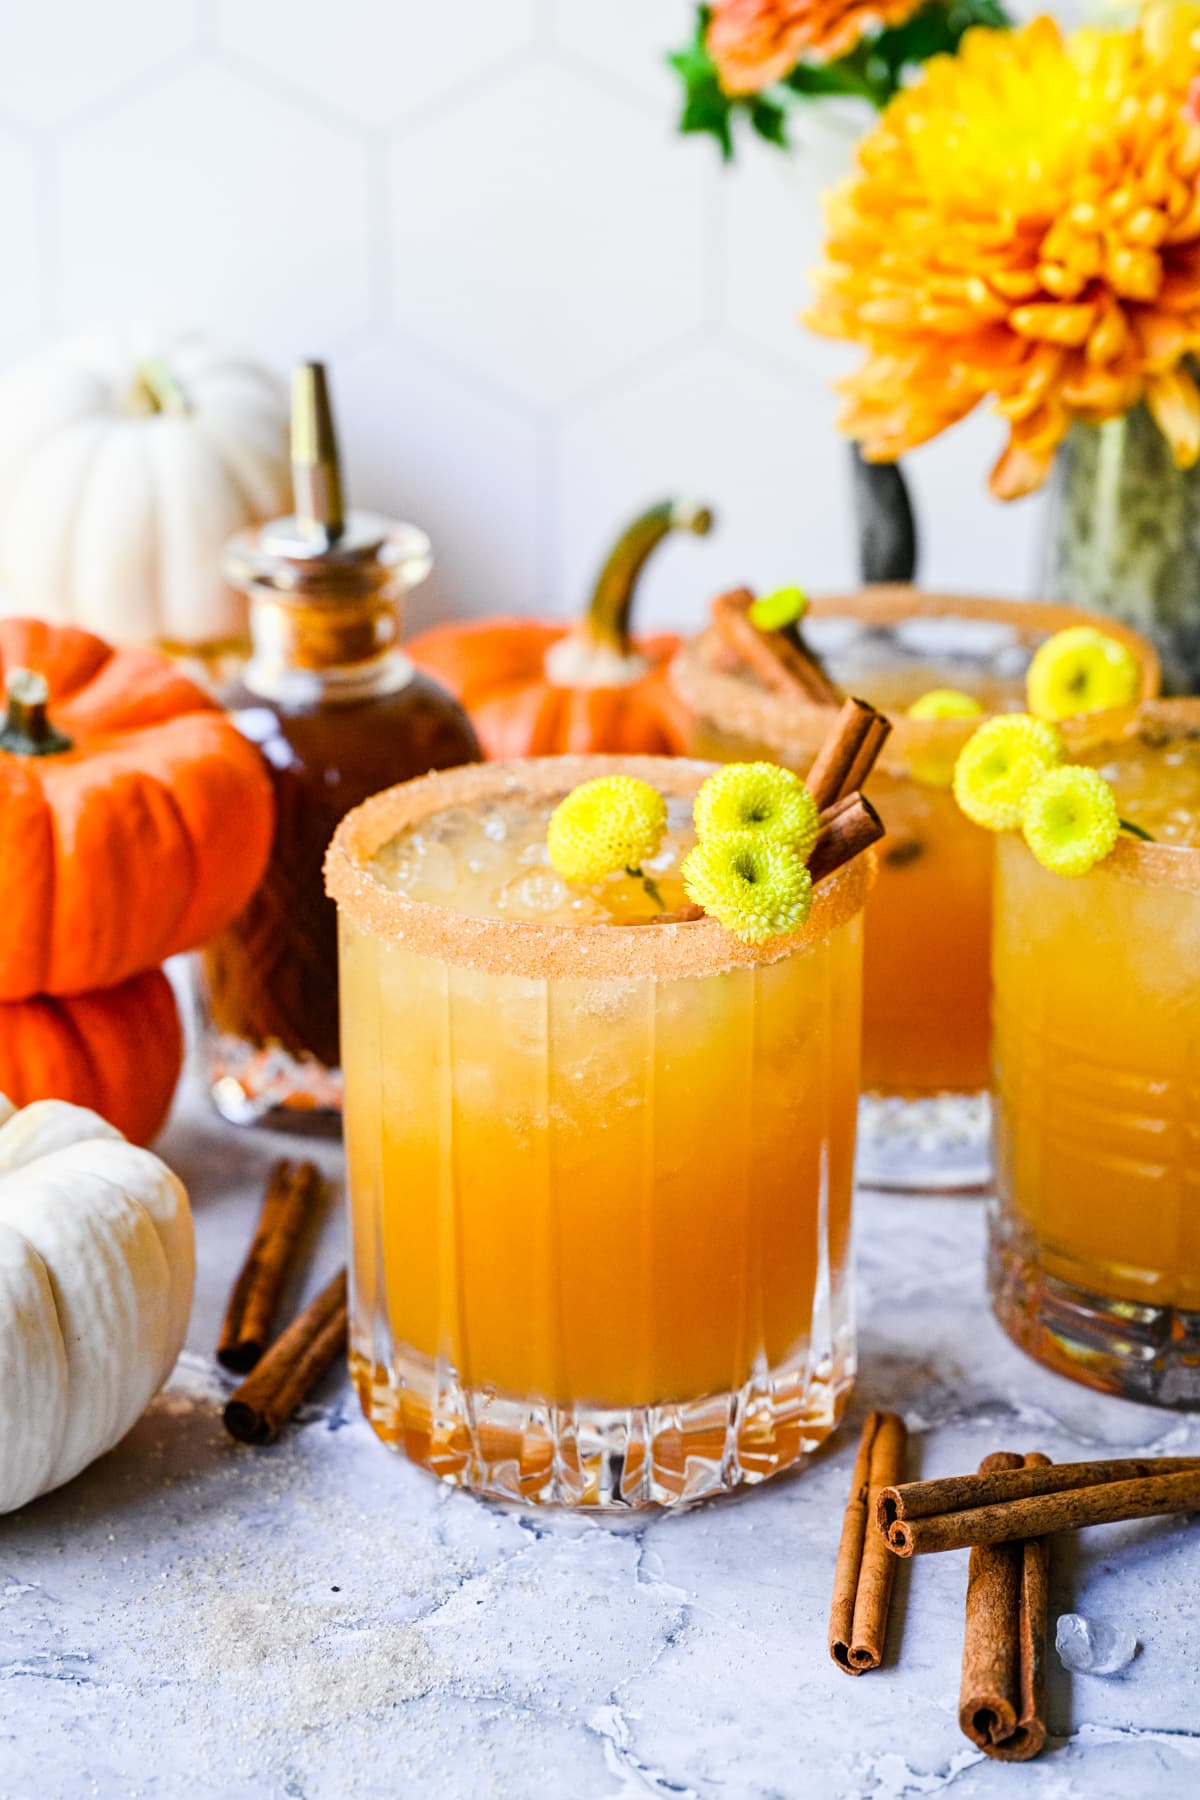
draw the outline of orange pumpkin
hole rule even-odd
[[[0,1089],[18,1108],[40,1099],[61,1099],[97,1111],[133,1142],[146,1143],[156,1134],[165,1119],[180,1071],[184,1044],[172,987],[160,970],[152,970],[111,989],[67,998],[38,998],[0,1005]]]
[[[702,535],[712,526],[711,512],[689,503],[665,502],[648,510],[627,528],[604,565],[585,614],[573,625],[505,617],[435,628],[414,639],[407,649],[415,663],[452,692],[468,710],[486,755],[495,759],[567,752],[637,752],[679,754],[688,746],[688,716],[667,680],[666,670],[681,641],[671,634],[633,640],[628,629],[636,582],[646,559],[669,531],[683,528]]]
[[[8,718],[0,732],[0,1001],[107,988],[203,942],[236,915],[255,890],[266,865],[274,825],[269,779],[256,751],[211,700],[168,659],[149,650],[113,648],[79,629],[11,618],[0,622],[0,667],[8,697]]]

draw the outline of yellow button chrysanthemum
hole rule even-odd
[[[1062,736],[1054,726],[1021,713],[992,718],[978,728],[960,754],[954,772],[953,789],[960,808],[978,825],[998,831],[1020,826],[1025,799],[1036,782],[1064,759]]]
[[[683,860],[682,875],[688,897],[735,935],[749,943],[761,943],[796,930],[808,919],[812,903],[812,881],[808,871],[794,851],[779,841],[744,834],[713,837],[698,843]]]
[[[919,697],[908,709],[908,717],[917,720],[935,720],[971,718],[980,716],[984,710],[982,704],[974,697],[961,691],[948,688],[938,688],[930,691]]]
[[[1031,661],[1027,675],[1027,702],[1031,713],[1042,719],[1054,720],[1131,704],[1138,698],[1142,675],[1137,659],[1121,641],[1087,625],[1061,630],[1041,645]]]
[[[696,795],[693,812],[697,836],[703,841],[732,833],[787,845],[804,862],[810,855],[820,828],[819,810],[807,789],[794,773],[769,762],[729,764],[707,779]]]
[[[808,603],[807,596],[801,588],[793,585],[780,588],[758,598],[749,607],[748,616],[753,624],[763,631],[777,631],[800,620],[807,613]]]
[[[578,786],[556,807],[549,822],[547,842],[551,865],[564,880],[588,884],[621,869],[635,871],[660,848],[667,824],[667,806],[664,797],[648,783],[627,775],[597,777]]]
[[[1026,798],[1022,823],[1024,838],[1035,856],[1047,868],[1064,876],[1081,876],[1110,854],[1122,826],[1112,788],[1095,769],[1071,765],[1053,769],[1036,783]]]

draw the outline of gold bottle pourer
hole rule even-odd
[[[296,524],[304,534],[327,546],[337,542],[344,532],[345,525],[337,442],[324,365],[319,362],[302,362],[293,371],[291,418],[291,457]]]
[[[429,538],[418,527],[345,507],[341,481],[339,454],[325,365],[315,360],[296,365],[292,379],[291,451],[294,497],[294,514],[239,532],[226,544],[222,568],[232,584],[253,595],[272,595],[304,601],[316,596],[323,602],[400,598],[427,577],[433,564]]]

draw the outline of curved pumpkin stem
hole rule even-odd
[[[72,741],[54,729],[48,715],[49,687],[43,674],[17,667],[9,671],[5,679],[7,710],[4,726],[0,730],[0,749],[16,755],[41,756],[62,753],[72,748]]]
[[[162,358],[152,357],[138,365],[132,384],[122,400],[121,409],[125,413],[145,416],[158,414],[187,415],[191,409],[187,393],[175,374]]]
[[[665,536],[676,530],[685,530],[705,536],[714,522],[710,508],[687,500],[669,500],[654,505],[633,520],[617,540],[599,574],[580,628],[582,636],[599,648],[622,657],[631,654],[630,616],[638,579],[647,559]]]

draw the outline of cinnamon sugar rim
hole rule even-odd
[[[686,644],[670,665],[670,683],[691,712],[726,731],[768,746],[785,764],[798,765],[811,758],[828,729],[831,709],[806,697],[772,693],[754,681],[714,666],[712,655],[719,641],[710,629]],[[848,618],[867,624],[891,624],[928,617],[960,618],[1012,624],[1020,632],[1050,635],[1073,626],[1091,625],[1122,642],[1138,660],[1142,681],[1140,700],[1158,694],[1161,676],[1157,655],[1150,643],[1119,622],[1080,609],[1055,603],[929,593],[912,586],[881,584],[853,592],[813,597],[808,611],[813,618]],[[881,771],[904,774],[914,749],[952,754],[971,736],[981,718],[916,720],[903,713],[889,714],[894,728],[879,760]]]
[[[1067,729],[1068,755],[1140,740],[1150,743],[1200,737],[1200,698],[1146,700],[1137,708],[1124,709],[1120,714],[1093,715],[1072,721]],[[1200,894],[1200,846],[1143,841],[1123,832],[1109,856],[1097,868],[1146,884],[1165,885]]]
[[[874,877],[874,855],[862,854],[817,885],[809,920],[799,931],[759,946],[743,942],[711,918],[680,923],[631,925],[575,924],[475,917],[407,897],[386,886],[369,868],[370,861],[395,834],[438,811],[514,794],[561,797],[584,781],[601,775],[626,774],[645,780],[669,796],[690,796],[718,765],[683,759],[649,756],[562,756],[462,766],[411,781],[376,795],[346,816],[333,838],[325,862],[326,890],[359,930],[435,960],[533,979],[683,978],[773,963],[822,940],[861,910]]]

